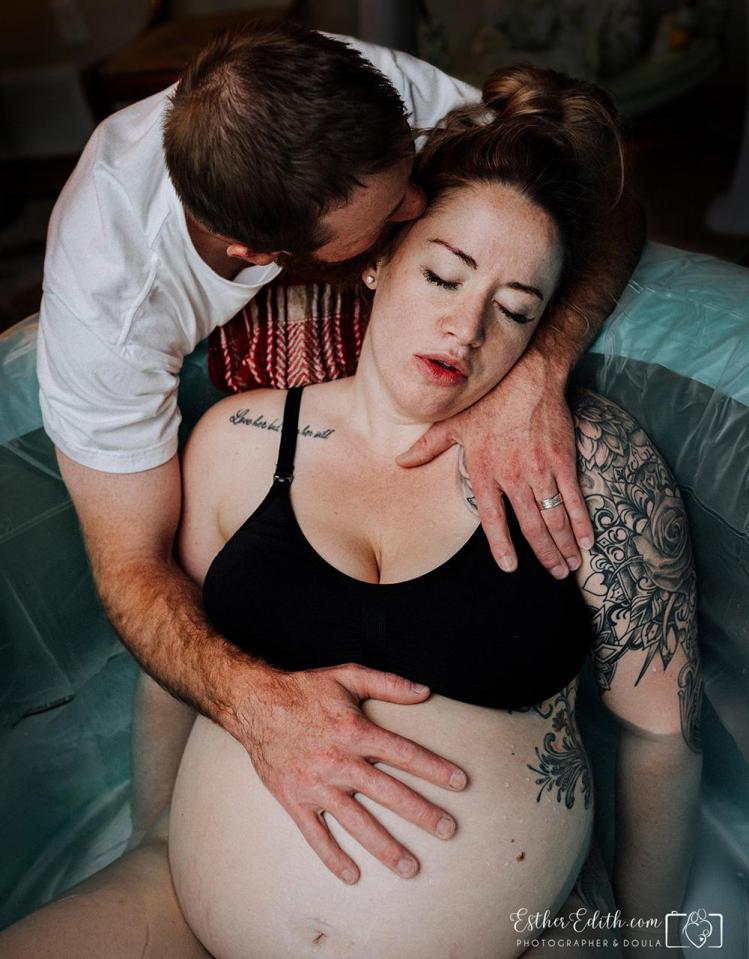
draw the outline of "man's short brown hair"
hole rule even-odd
[[[383,171],[413,153],[413,142],[401,99],[388,80],[355,50],[339,41],[295,24],[254,21],[218,34],[187,66],[174,94],[164,123],[164,145],[167,168],[180,200],[195,219],[210,231],[263,252],[286,250],[296,254],[312,252],[330,239],[320,227],[320,217],[338,204],[346,202],[362,177]]]

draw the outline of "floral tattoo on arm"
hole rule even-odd
[[[607,399],[579,389],[572,401],[578,452],[578,475],[596,532],[596,541],[590,556],[592,572],[582,588],[592,617],[595,640],[593,654],[599,684],[603,690],[609,689],[620,661],[629,651],[638,651],[644,660],[634,685],[641,681],[656,656],[665,670],[681,647],[686,660],[677,677],[682,736],[694,752],[700,752],[700,718],[702,686],[696,630],[696,594],[694,566],[684,506],[676,482],[643,430],[631,417]]]

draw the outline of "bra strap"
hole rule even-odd
[[[273,479],[274,484],[286,487],[290,486],[293,480],[294,472],[294,463],[298,432],[299,412],[303,387],[296,387],[288,390],[284,408],[284,413],[278,459]]]

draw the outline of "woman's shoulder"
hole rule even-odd
[[[271,481],[280,443],[286,390],[256,390],[232,395],[217,402],[205,412],[191,433],[182,457],[183,490],[187,502],[198,503],[203,512],[224,511],[227,503],[260,496]]]
[[[190,436],[187,452],[192,455],[202,454],[212,456],[235,454],[243,449],[253,455],[267,446],[277,447],[280,436],[287,390],[261,389],[242,393],[232,394],[218,401],[203,414]]]
[[[570,407],[573,414],[587,417],[598,416],[596,417],[608,416],[617,421],[626,421],[633,424],[636,422],[630,414],[610,399],[589,389],[579,386],[574,386],[570,392]]]
[[[690,561],[685,512],[678,484],[667,463],[636,419],[610,399],[580,388],[574,392],[570,402],[576,433],[579,482],[591,516],[597,539],[600,535],[615,536],[621,541],[630,536],[637,551],[645,550],[651,563],[655,563],[657,551],[647,545],[666,536],[676,538],[670,545],[675,547],[677,539],[681,548],[681,560]]]
[[[652,468],[658,466],[664,470],[663,480],[673,482],[658,451],[642,427],[633,416],[610,399],[586,389],[577,387],[571,392],[570,405],[574,423],[578,463],[578,474],[585,494],[586,488],[620,482],[632,483],[639,467],[649,462]]]
[[[625,556],[627,543],[631,547],[630,566],[635,555],[652,580],[664,589],[687,590],[691,588],[691,553],[685,509],[678,484],[671,470],[638,422],[628,413],[606,398],[581,389],[571,400],[578,448],[578,476],[593,524],[597,542],[611,544],[611,557]]]
[[[601,462],[602,445],[614,455],[620,454],[632,445],[640,445],[646,442],[650,442],[641,426],[632,415],[610,399],[585,388],[575,386],[570,395],[570,407],[574,421],[578,451],[590,467],[594,466],[595,453],[598,453],[598,461]]]

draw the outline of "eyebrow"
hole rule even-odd
[[[478,267],[477,262],[468,254],[461,250],[454,247],[445,241],[437,238],[433,238],[428,241],[440,245],[446,248],[475,271]]]
[[[476,270],[478,265],[475,259],[465,252],[438,238],[433,238],[428,241],[437,244],[446,248],[462,261],[468,265],[471,269]],[[535,296],[543,302],[544,298],[543,293],[537,288],[517,281],[513,281],[502,285],[509,288],[523,291]]]

